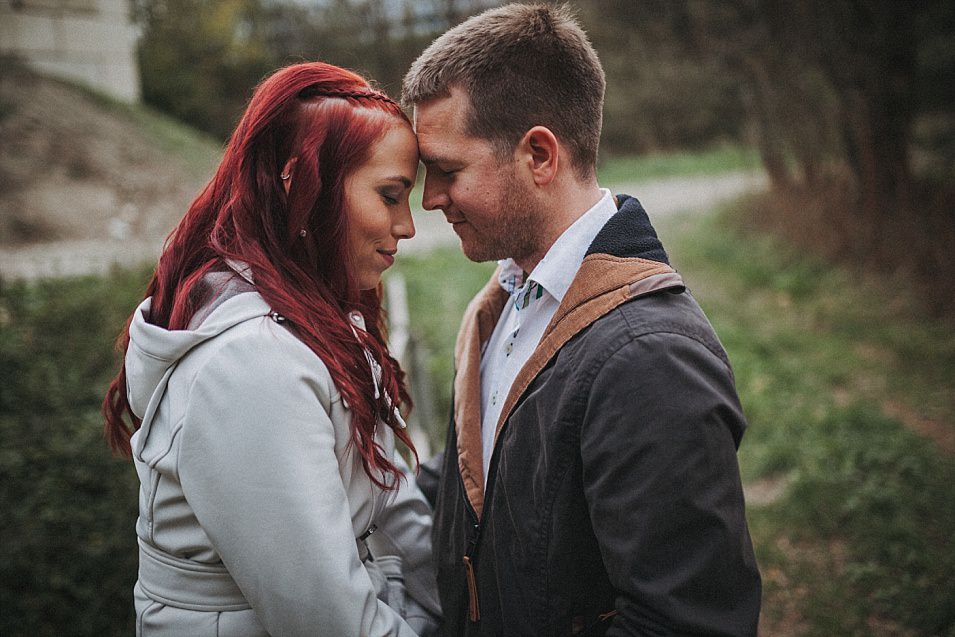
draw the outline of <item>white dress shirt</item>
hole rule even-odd
[[[564,231],[526,279],[523,270],[511,259],[500,261],[499,284],[511,295],[482,354],[481,369],[483,467],[486,486],[497,423],[510,388],[518,374],[535,349],[578,271],[589,247],[600,230],[617,211],[613,198],[609,190],[603,189],[601,199]]]

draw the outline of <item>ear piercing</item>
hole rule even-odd
[[[284,174],[280,174],[280,178],[284,181],[289,180],[291,176],[290,173],[282,173]]]

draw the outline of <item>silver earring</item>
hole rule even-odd
[[[302,228],[299,233],[299,236],[304,238],[307,234],[307,232],[305,228]]]
[[[289,174],[291,173],[283,173],[285,174],[280,174],[280,178],[284,181],[289,180],[291,175]]]

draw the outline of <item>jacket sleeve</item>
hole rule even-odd
[[[616,613],[607,635],[679,634],[684,635],[756,635],[761,586],[744,514],[744,502],[735,451],[745,423],[728,366],[723,359],[692,338],[672,333],[653,333],[633,338],[609,357],[596,374],[589,394],[581,434],[584,490],[605,568],[617,593]]]
[[[426,615],[420,619],[440,619],[441,612],[437,589],[431,542],[432,522],[432,510],[418,486],[413,472],[407,466],[402,457],[396,453],[394,460],[404,474],[400,487],[382,513],[378,516],[377,529],[367,540],[372,555],[396,555],[401,558],[402,572],[407,593],[423,610],[430,614],[430,618]],[[415,625],[410,616],[406,614],[409,623]]]
[[[273,635],[414,635],[409,626],[391,609],[376,598],[376,591],[358,555],[347,499],[335,451],[335,432],[328,414],[332,400],[339,400],[321,360],[285,331],[264,321],[260,328],[267,333],[230,341],[198,371],[192,386],[183,423],[179,467],[183,493],[219,555],[266,630]]]

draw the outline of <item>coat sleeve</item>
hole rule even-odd
[[[431,540],[432,524],[432,509],[417,485],[414,474],[407,466],[401,456],[396,453],[394,459],[404,475],[399,488],[377,519],[377,531],[368,538],[368,545],[373,555],[398,555],[402,562],[402,572],[407,593],[421,608],[416,612],[427,611],[422,620],[433,619],[435,623],[441,614],[437,590]],[[410,624],[416,624],[406,615]]]
[[[266,333],[230,341],[198,371],[190,392],[181,435],[179,467],[183,493],[219,555],[266,630],[273,635],[414,635],[409,626],[378,597],[358,554],[347,500],[336,457],[334,428],[328,414],[334,389],[321,361],[289,334],[264,322],[261,328]]]
[[[584,491],[605,568],[617,593],[616,612],[607,635],[679,634],[684,635],[756,635],[761,585],[744,514],[744,502],[735,451],[745,423],[728,366],[722,359],[693,338],[671,333],[653,333],[634,338],[613,353],[596,373],[588,398],[581,434]]]

